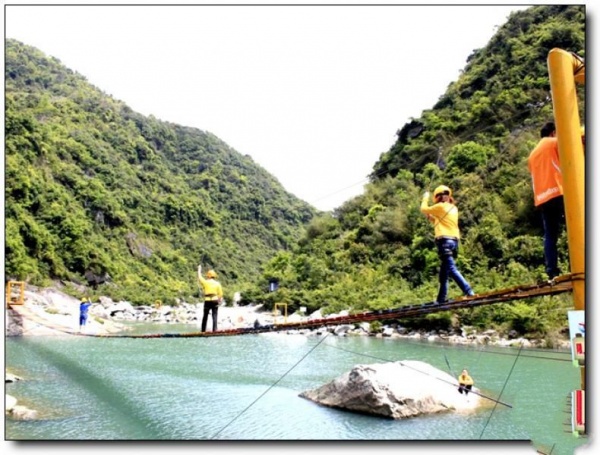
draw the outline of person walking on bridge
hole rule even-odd
[[[434,225],[435,242],[441,262],[439,274],[439,290],[435,303],[442,303],[446,301],[448,290],[448,281],[451,277],[460,288],[466,297],[475,295],[470,285],[465,279],[456,266],[455,260],[458,250],[460,235],[458,223],[458,209],[454,203],[451,188],[440,184],[434,191],[433,196],[435,203],[429,207],[430,192],[426,191],[423,196],[420,209]]]
[[[212,318],[212,330],[213,332],[217,331],[218,308],[223,300],[223,292],[222,287],[219,281],[217,281],[217,275],[215,271],[211,269],[206,273],[206,280],[202,275],[202,266],[198,265],[198,280],[203,290],[204,298],[203,319],[202,317],[201,331],[205,333],[209,312],[211,312]]]

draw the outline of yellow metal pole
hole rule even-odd
[[[585,74],[583,63],[571,53],[555,48],[550,51],[548,57],[548,65],[554,113],[563,181],[565,211],[571,273],[576,274],[582,274],[584,280],[576,280],[573,284],[573,293],[575,310],[585,310],[585,160],[581,138],[575,81],[584,82]]]
[[[581,140],[580,121],[578,110],[576,87],[575,82],[585,84],[585,65],[572,54],[563,50],[556,48],[550,51],[548,57],[548,65],[554,113],[563,181],[564,200],[570,263],[572,273],[582,274],[584,280],[576,280],[573,284],[574,306],[576,310],[585,310],[585,157]],[[585,390],[585,363],[580,369],[581,390]]]

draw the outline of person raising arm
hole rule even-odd
[[[213,332],[217,330],[218,307],[223,302],[223,292],[221,283],[217,279],[217,275],[215,271],[211,269],[206,273],[206,279],[202,275],[202,269],[201,265],[198,265],[198,280],[202,288],[204,296],[204,304],[201,331],[205,333],[209,312],[212,316],[212,330]]]
[[[435,302],[440,304],[446,301],[448,290],[448,281],[451,277],[460,288],[466,297],[475,295],[470,285],[461,274],[456,265],[455,260],[458,250],[460,235],[458,224],[458,210],[453,200],[451,188],[440,184],[434,191],[433,196],[435,203],[429,207],[430,192],[426,191],[423,196],[420,209],[434,225],[435,242],[441,263],[439,274],[439,291]]]

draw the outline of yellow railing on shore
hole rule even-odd
[[[19,281],[8,281],[6,288],[6,306],[15,305],[24,305],[24,298],[25,282]],[[17,296],[13,295],[13,288],[18,287],[18,292]]]
[[[275,319],[274,323],[276,323],[276,319],[279,313],[279,307],[283,307],[284,309],[284,323],[287,323],[287,314],[288,316],[287,307],[287,303],[276,303],[274,307],[273,314]]]

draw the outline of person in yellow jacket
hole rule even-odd
[[[206,274],[206,280],[202,275],[202,268],[200,264],[198,267],[198,280],[203,290],[204,298],[203,318],[202,319],[201,331],[205,333],[209,312],[211,312],[212,318],[212,330],[213,332],[217,330],[218,307],[223,302],[223,292],[222,287],[219,281],[217,281],[217,275],[215,271],[211,269]]]
[[[541,139],[528,157],[528,167],[531,177],[535,207],[541,211],[544,233],[544,251],[546,272],[549,279],[553,279],[561,273],[558,267],[558,258],[557,243],[562,228],[565,224],[565,216],[563,194],[563,183],[555,125],[553,122],[547,122],[540,130]]]
[[[460,288],[466,297],[475,295],[470,285],[461,274],[457,267],[454,259],[457,254],[460,236],[458,224],[458,210],[453,201],[451,188],[440,184],[434,191],[433,196],[435,203],[429,207],[430,192],[426,191],[423,196],[420,209],[434,225],[435,242],[441,262],[439,274],[439,288],[436,303],[446,302],[448,290],[448,279],[452,278]]]
[[[458,388],[459,393],[463,393],[467,396],[470,390],[471,392],[474,381],[466,369],[464,369],[458,378],[459,387]]]

